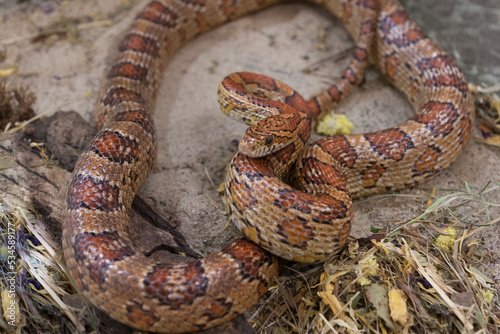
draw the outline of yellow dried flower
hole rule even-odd
[[[367,276],[371,276],[376,275],[379,266],[376,258],[373,254],[369,254],[360,260],[359,259],[358,263],[360,266],[360,272],[358,272],[358,276],[366,272],[366,276],[359,279],[358,282],[359,285],[363,286],[371,284],[370,280],[365,277]]]
[[[349,121],[346,115],[338,114],[328,114],[319,121],[317,126],[316,131],[319,134],[330,136],[335,135],[343,135],[350,134],[354,127],[353,123]]]
[[[457,232],[453,227],[449,227],[444,230],[444,231],[450,234],[449,236],[443,235],[438,236],[435,241],[436,246],[441,249],[451,251],[454,247],[455,237],[457,233]]]
[[[494,296],[492,292],[489,290],[483,290],[482,293],[484,299],[487,303],[491,303],[492,300]]]
[[[376,257],[372,254],[370,254],[366,256],[359,261],[358,264],[366,266],[369,266],[369,271],[368,275],[374,275],[377,273],[378,265]]]
[[[357,283],[361,286],[371,285],[371,281],[365,277],[363,277],[359,279]]]

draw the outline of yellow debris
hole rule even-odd
[[[379,266],[377,262],[376,258],[373,254],[369,254],[360,260],[358,263],[361,267],[361,273],[357,273],[360,274],[366,273],[365,277],[360,278],[357,283],[362,286],[369,285],[371,284],[371,281],[367,278],[366,277],[367,276],[371,276],[376,275]]]
[[[343,310],[344,304],[340,301],[338,299],[334,294],[334,285],[332,281],[325,284],[325,291],[318,291],[317,294],[323,301],[326,304],[330,307],[334,314],[338,315],[338,319],[344,319],[344,314],[340,312]],[[329,275],[324,272],[321,276],[322,281],[328,277]]]
[[[359,285],[362,286],[370,285],[371,283],[371,281],[365,277],[363,277],[359,279],[358,282]]]
[[[426,208],[428,209],[431,206],[432,202],[432,198],[435,197],[436,191],[436,187],[432,187],[434,188],[432,189],[431,194],[427,202]]]
[[[435,242],[436,246],[444,250],[450,251],[454,249],[455,237],[457,233],[457,232],[453,227],[449,227],[444,230],[444,231],[450,234],[449,236],[444,235],[440,235],[436,238]]]
[[[346,115],[338,114],[328,114],[322,118],[318,123],[316,130],[318,134],[330,136],[335,135],[343,135],[350,134],[354,127],[353,123],[349,121]]]
[[[392,288],[388,293],[390,313],[392,320],[399,323],[400,325],[405,326],[408,320],[408,316],[406,302],[402,297],[403,290]]]
[[[492,300],[494,296],[492,292],[489,290],[483,290],[482,293],[484,299],[487,303],[491,303]]]
[[[8,68],[4,69],[0,69],[0,77],[6,77],[11,75],[17,72],[18,71],[18,67],[16,66],[15,66]]]
[[[369,266],[369,270],[368,274],[370,275],[374,275],[377,273],[378,265],[376,257],[372,254],[370,254],[366,256],[359,261],[358,264],[362,265]]]

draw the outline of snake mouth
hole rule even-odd
[[[242,138],[239,144],[238,148],[240,152],[252,158],[258,158],[267,156],[272,154],[288,146],[292,142],[284,141],[279,141],[275,136],[271,134],[263,135],[256,135],[255,133],[251,133],[247,131],[246,135]]]
[[[268,146],[262,146],[259,141],[256,140],[252,137],[244,136],[240,142],[238,148],[240,152],[252,158],[256,158],[263,157],[272,153],[272,152]]]
[[[245,155],[251,158],[261,158],[266,156],[269,155],[268,152],[264,151],[255,151],[247,148],[247,147],[239,145],[239,151]]]

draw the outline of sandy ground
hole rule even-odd
[[[165,73],[154,116],[159,142],[159,154],[152,174],[140,190],[141,195],[152,200],[160,211],[172,213],[181,223],[179,227],[192,247],[203,255],[218,249],[239,234],[234,225],[224,228],[227,222],[221,197],[216,190],[225,177],[224,168],[236,150],[236,144],[243,134],[244,126],[229,119],[220,112],[216,100],[216,89],[221,79],[229,73],[242,70],[264,73],[286,82],[308,97],[320,91],[336,81],[349,60],[333,61],[331,57],[348,49],[353,45],[340,22],[316,7],[300,4],[289,4],[273,8],[225,25],[192,41],[178,52]],[[74,1],[46,1],[22,4],[12,1],[0,2],[0,45],[8,54],[2,67],[17,66],[20,70],[6,79],[9,84],[28,86],[37,95],[36,112],[74,110],[93,123],[92,110],[100,82],[119,40],[136,14],[148,1]],[[429,35],[437,39],[458,61],[471,83],[500,84],[500,2],[495,0],[455,1],[405,0],[404,4],[410,13]],[[356,126],[355,132],[379,130],[402,122],[414,113],[408,104],[375,70],[367,74],[366,83],[342,104],[338,112],[347,114]],[[439,189],[465,189],[464,181],[482,188],[491,180],[500,181],[499,173],[500,151],[471,140],[465,151],[451,167],[410,193],[415,194],[428,193],[433,186]],[[370,225],[388,229],[421,213],[423,205],[414,198],[392,197],[378,197],[355,202],[356,218],[352,233],[355,237],[368,234]],[[39,31],[65,19],[79,19],[79,28],[34,42],[30,41]],[[493,228],[484,238],[494,257],[499,258],[498,228]],[[485,215],[470,216],[471,222],[486,223]],[[500,275],[500,267],[491,267],[492,274]]]

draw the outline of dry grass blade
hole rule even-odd
[[[33,118],[35,114],[32,108],[36,98],[33,94],[23,87],[11,89],[6,87],[4,82],[0,81],[0,130],[8,131],[12,127],[27,119]]]
[[[92,322],[92,315],[82,313],[67,305],[63,300],[65,296],[74,292],[56,250],[57,246],[48,234],[42,221],[30,211],[22,208],[10,209],[0,203],[0,227],[2,244],[0,246],[2,260],[0,264],[5,278],[13,279],[15,289],[8,299],[6,294],[2,293],[2,304],[9,303],[15,303],[18,312],[14,317],[18,319],[15,324],[16,330],[25,333],[41,333],[52,332],[58,328],[57,332],[84,332],[90,325],[87,321]],[[6,280],[2,280],[1,287],[2,292],[9,288]],[[6,324],[2,330],[12,330],[12,324]],[[82,315],[88,320],[82,321]],[[5,321],[11,320],[6,316]]]
[[[497,203],[489,201],[485,197],[492,193],[497,194],[500,190],[500,183],[496,181],[489,181],[482,189],[465,182],[465,191],[453,191],[449,194],[438,198],[431,195],[432,202],[422,214],[393,230],[388,236],[393,236],[401,229],[424,219],[430,215],[444,212],[450,215],[454,219],[465,224],[469,224],[466,220],[458,215],[456,209],[461,206],[475,202],[481,204],[487,215],[487,220],[484,224],[488,226],[491,224],[491,220],[488,209],[492,207],[500,207],[500,203]],[[417,196],[405,195],[395,195],[393,196],[408,197],[415,197]]]
[[[387,234],[379,230],[375,238],[352,240],[345,251],[327,263],[310,266],[292,265],[280,279],[280,285],[288,289],[286,295],[282,295],[282,288],[273,290],[265,304],[261,305],[253,317],[257,333],[392,333],[448,333],[497,332],[500,324],[500,306],[494,282],[477,267],[483,259],[480,251],[476,252],[482,243],[478,236],[500,221],[499,207],[500,184],[492,180],[485,187],[479,188],[466,183],[463,191],[437,190],[438,195],[428,196],[431,200],[422,214]],[[472,216],[481,217],[482,221],[473,225],[469,221]]]

